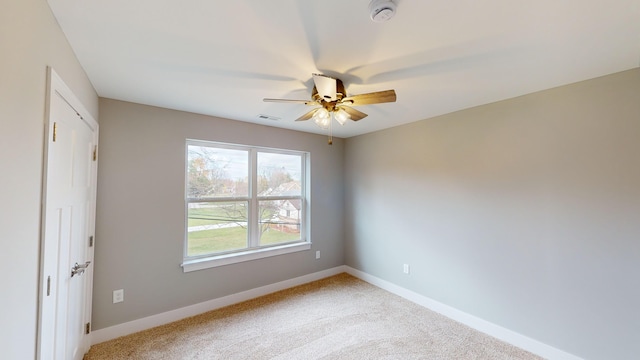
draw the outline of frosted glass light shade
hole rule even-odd
[[[340,125],[344,125],[348,119],[349,120],[351,118],[350,114],[348,114],[345,110],[341,109],[338,110],[338,111],[334,113],[334,116],[336,120]]]
[[[329,127],[331,119],[330,113],[325,109],[324,108],[320,108],[314,113],[313,117],[312,117],[316,125],[323,129],[327,129]]]

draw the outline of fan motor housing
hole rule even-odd
[[[346,95],[345,89],[343,83],[340,79],[335,79],[336,81],[336,96],[337,100],[336,103],[342,100]],[[326,100],[319,95],[316,86],[314,86],[312,90],[312,99],[319,102],[323,103],[327,102]]]

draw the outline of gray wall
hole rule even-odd
[[[330,268],[344,264],[343,245],[343,140],[335,138],[333,146],[328,146],[325,136],[310,134],[106,99],[100,99],[100,113],[101,117],[93,312],[93,329],[99,329],[262,286]],[[311,151],[311,228],[312,250],[186,273],[179,267],[183,257],[184,221],[185,138]],[[124,288],[125,302],[112,304],[112,290]],[[321,259],[315,260],[315,250],[321,250]]]
[[[41,0],[7,0],[0,7],[0,121],[2,132],[0,143],[0,253],[0,287],[2,291],[0,298],[0,351],[2,359],[31,359],[35,357],[38,299],[40,216],[44,138],[46,80],[46,67],[52,66],[96,119],[98,114],[98,97],[71,49],[45,1]]]
[[[632,359],[640,354],[640,265],[640,70],[637,69],[541,92],[345,140],[346,195],[345,256],[346,264],[461,310],[586,359]],[[411,264],[411,275],[403,275],[403,263]]]

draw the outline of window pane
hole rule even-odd
[[[248,196],[248,151],[190,145],[188,146],[187,187],[187,198],[220,197],[244,197]]]
[[[248,204],[245,200],[238,202],[223,202],[189,203],[188,210],[188,217],[187,256],[193,256],[242,249],[248,247],[247,238],[247,212]]]
[[[301,196],[301,189],[302,159],[300,155],[281,154],[275,153],[258,152],[257,156],[258,188],[258,196]]]
[[[259,201],[260,230],[260,245],[265,245],[281,243],[300,240],[301,199],[288,199],[286,200],[277,200]]]

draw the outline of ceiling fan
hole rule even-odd
[[[332,117],[342,126],[350,119],[357,122],[368,115],[350,106],[356,106],[392,102],[396,102],[396,94],[394,90],[390,90],[347,96],[343,82],[339,79],[320,74],[313,74],[314,85],[311,96],[311,100],[296,100],[264,98],[263,101],[268,102],[300,103],[312,106],[321,106],[306,113],[295,121],[305,121],[311,119],[320,127],[324,129],[329,129],[329,144],[332,145],[332,133],[331,129]]]

